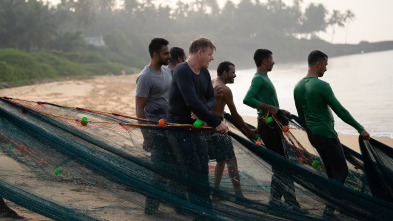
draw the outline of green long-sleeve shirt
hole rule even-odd
[[[275,107],[279,108],[279,103],[277,97],[276,91],[274,86],[267,75],[268,74],[260,73],[256,73],[253,78],[249,89],[243,100],[243,103],[253,108],[254,108],[261,103],[263,103],[275,106]],[[258,115],[258,119],[260,119],[264,116],[267,111],[268,110],[257,108]]]
[[[296,84],[294,91],[294,96],[296,108],[300,119],[304,121],[309,129],[315,134],[321,135],[330,138],[338,138],[337,134],[334,128],[334,120],[331,109],[345,122],[355,128],[359,133],[364,129],[339,102],[336,98],[329,84],[315,77],[305,77]]]

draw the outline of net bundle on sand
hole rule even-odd
[[[288,158],[283,157],[267,149],[262,145],[248,139],[233,125],[228,136],[220,136],[223,140],[213,145],[232,144],[237,159],[241,188],[244,197],[235,195],[230,177],[226,168],[219,189],[213,188],[215,160],[209,160],[209,182],[199,182],[204,175],[186,169],[178,157],[175,135],[180,132],[189,137],[211,137],[219,133],[208,127],[195,128],[191,125],[170,124],[162,121],[154,122],[113,113],[107,113],[79,108],[66,107],[44,102],[27,101],[3,97],[0,101],[0,180],[0,196],[33,211],[56,220],[193,220],[324,220],[323,212],[327,204],[336,210],[335,218],[345,220],[387,220],[393,217],[393,210],[391,186],[392,178],[391,148],[372,141],[360,141],[368,148],[362,148],[363,156],[345,147],[344,148],[350,173],[344,185],[328,179],[323,163],[318,154],[309,143],[302,123],[294,116],[287,125],[282,125],[284,132],[282,138]],[[281,204],[269,204],[271,193],[272,178],[278,187],[294,193],[301,208],[286,204],[284,195]],[[158,210],[151,213],[146,210],[146,201],[158,205]],[[191,143],[198,149],[198,142],[206,142],[206,138]],[[294,188],[289,187],[288,182],[294,182]],[[161,148],[153,148],[158,142]],[[227,121],[230,125],[230,118],[227,114]],[[381,185],[386,187],[380,192]]]

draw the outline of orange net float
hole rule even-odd
[[[289,127],[288,126],[284,126],[282,129],[283,133],[284,131],[285,133],[289,131]]]
[[[160,127],[164,127],[165,125],[165,120],[164,119],[160,119],[158,122],[158,126]]]

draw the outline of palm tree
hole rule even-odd
[[[45,44],[49,42],[56,33],[56,28],[53,22],[53,16],[50,12],[47,5],[45,5],[40,1],[34,0],[30,0],[26,2],[27,11],[26,9],[25,14],[20,17],[23,22],[23,33],[17,36],[17,40],[22,49],[26,51],[33,49],[38,49],[42,48]]]
[[[333,43],[333,38],[335,34],[336,29],[337,25],[339,27],[345,27],[345,23],[346,23],[353,20],[355,17],[355,15],[349,10],[346,11],[345,14],[340,13],[338,10],[333,10],[333,12],[328,22],[328,26],[331,26],[332,28],[331,43]]]

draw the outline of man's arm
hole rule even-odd
[[[135,99],[136,115],[139,119],[140,118],[146,119],[145,112],[144,113],[144,108],[147,102],[148,98],[141,97],[137,97],[136,95]]]
[[[191,75],[194,73],[189,73],[185,71],[184,73],[176,75],[174,79],[179,88],[179,89],[188,108],[202,120],[206,121],[210,126],[215,127],[219,126],[221,122],[221,120],[216,116],[210,112],[204,103],[201,102],[198,98],[197,93],[195,89],[195,85]],[[211,85],[211,81],[209,81],[210,83]]]
[[[304,124],[306,124],[303,107],[304,104],[299,100],[303,99],[298,96],[304,96],[304,94],[302,93],[300,93],[300,89],[296,87],[295,86],[294,93],[294,99],[296,108],[298,115],[298,117],[302,120]]]
[[[148,98],[141,97],[137,97],[136,95],[135,100],[136,112],[136,116],[139,118],[146,119],[146,114],[145,116],[144,108],[147,102]],[[146,129],[142,127],[141,130],[142,135],[144,139],[144,148],[148,148],[147,149],[151,148],[153,144],[152,142],[152,138],[150,134]]]
[[[254,139],[255,134],[255,130],[250,129],[245,123],[243,119],[238,113],[233,100],[233,96],[232,92],[228,87],[228,90],[225,90],[224,97],[224,99],[231,113],[231,115],[236,123],[246,132],[248,138],[253,139]]]
[[[356,129],[362,137],[363,139],[368,140],[370,139],[370,134],[365,130],[363,126],[358,123],[352,116],[341,104],[335,96],[329,84],[327,84],[323,94],[325,99],[327,103],[337,115],[341,119],[346,123],[350,125]]]
[[[266,104],[262,102],[257,99],[259,91],[263,88],[263,86],[262,79],[259,77],[257,77],[252,80],[251,85],[243,101],[244,104],[249,106],[253,108],[264,109],[269,111],[270,113],[275,114],[278,112],[278,108],[272,105]]]

